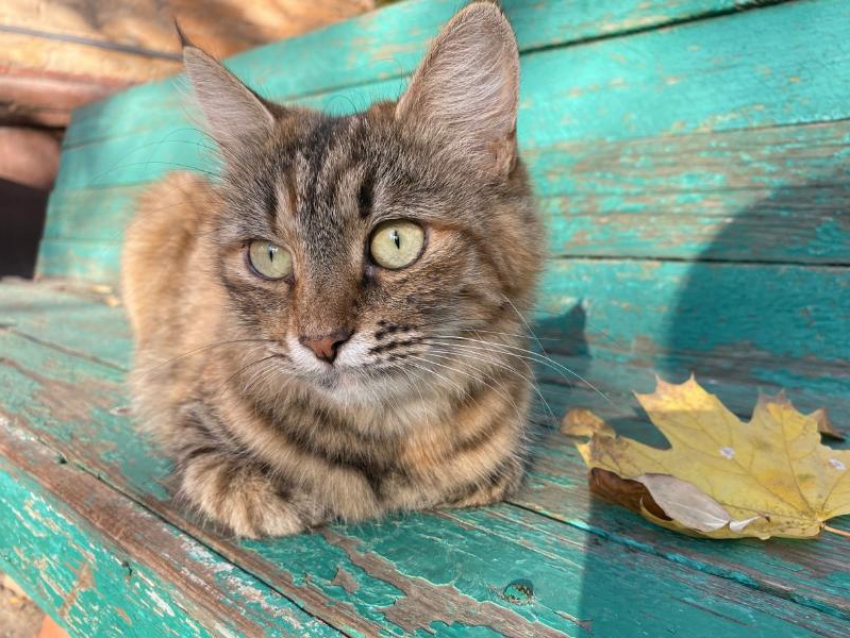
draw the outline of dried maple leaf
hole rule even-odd
[[[562,420],[560,430],[563,433],[570,436],[585,437],[589,437],[594,434],[598,434],[606,436],[616,436],[615,430],[601,418],[586,408],[572,408],[566,412]]]
[[[626,438],[594,435],[587,444],[577,445],[589,468],[610,471],[622,479],[643,483],[653,498],[653,512],[641,503],[641,513],[650,520],[671,529],[717,538],[759,537],[764,539],[772,536],[797,538],[817,536],[826,527],[825,520],[850,513],[850,451],[836,451],[820,443],[818,414],[802,415],[782,396],[760,399],[749,422],[743,422],[692,378],[679,386],[659,381],[655,393],[636,397],[672,447],[663,451]],[[658,517],[658,506],[667,518]],[[659,480],[657,474],[672,478]]]

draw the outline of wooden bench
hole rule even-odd
[[[170,464],[130,427],[124,382],[131,346],[124,314],[111,287],[117,281],[122,232],[138,192],[175,167],[214,172],[215,157],[180,106],[176,80],[140,86],[74,113],[40,251],[39,283],[4,281],[0,290],[0,564],[73,635],[197,636],[426,634],[477,636],[850,636],[850,576],[847,541],[831,535],[815,541],[703,541],[675,535],[589,497],[583,465],[570,440],[551,428],[544,405],[538,406],[533,465],[525,489],[509,503],[481,509],[398,516],[376,523],[330,527],[290,538],[240,542],[208,532],[171,500],[166,478]],[[504,0],[522,49],[523,81],[519,137],[550,229],[551,250],[535,330],[551,357],[606,393],[610,403],[582,382],[547,366],[539,370],[540,391],[556,416],[568,406],[590,406],[627,433],[652,436],[630,392],[652,390],[655,372],[677,381],[691,372],[736,411],[747,416],[760,390],[785,389],[800,408],[828,407],[838,426],[850,424],[850,172],[850,5],[839,0],[768,3],[733,0],[598,0],[591,2]],[[232,57],[230,67],[266,96],[344,113],[399,93],[430,38],[461,3],[412,0],[328,29]]]

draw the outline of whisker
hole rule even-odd
[[[216,394],[222,390],[231,380],[250,368],[273,358],[281,356],[277,354],[273,354],[248,364],[240,368],[217,387],[213,394]]]
[[[610,405],[616,409],[618,407],[608,396],[578,373],[546,356],[533,351],[506,344],[502,344],[490,342],[484,340],[458,336],[433,336],[426,339],[454,339],[472,342],[478,344],[483,344],[484,346],[501,348],[520,352],[532,357],[534,361],[547,365],[557,371],[561,371],[562,375],[566,373],[571,375],[583,383],[588,388],[594,391]],[[505,354],[514,354],[511,352],[501,351]],[[515,355],[522,358],[522,354]]]
[[[409,361],[408,358],[408,364],[414,367],[445,381],[456,388],[461,395],[466,394],[466,390],[446,376],[428,368],[416,364]],[[413,358],[429,363],[434,363],[415,355],[410,355],[409,358]]]
[[[545,398],[540,391],[534,381],[509,366],[501,365],[491,361],[492,365],[497,365],[510,371],[515,372],[528,383],[531,388],[535,391],[543,402],[554,422],[555,416]],[[508,393],[504,391],[502,392],[490,385],[486,384],[495,390],[501,396],[505,397],[513,406],[518,414],[521,412],[518,406]],[[435,350],[429,350],[428,354],[439,357],[443,359],[448,359],[456,361],[456,357],[441,354],[437,354]],[[498,383],[494,376],[485,374],[486,378],[491,379],[494,383]],[[503,386],[499,385],[500,390],[506,390]],[[474,378],[472,374],[468,374],[472,378]],[[470,363],[469,368],[473,367]]]
[[[474,376],[468,371],[462,370],[433,361],[423,357],[419,357],[415,355],[411,355],[418,359],[423,360],[432,365],[436,365],[456,372],[462,374],[475,381],[482,383],[496,392],[499,396],[506,397],[510,402],[518,413],[520,412],[519,408],[516,403],[505,390],[505,388],[503,387],[498,388],[487,382]]]
[[[533,377],[533,372],[530,366],[525,361],[524,363],[531,376],[526,375],[511,366],[495,360],[494,357],[489,357],[488,360],[491,364],[512,372],[517,374],[529,384],[541,400],[552,418],[553,422],[557,421],[549,403],[537,385]],[[432,348],[427,352],[432,353],[443,353],[436,356],[442,356],[446,358],[454,359],[455,357],[447,356],[457,354],[449,350],[436,350]]]
[[[538,346],[545,356],[549,356],[548,355],[540,342],[540,340],[534,332],[531,326],[524,316],[520,312],[515,305],[506,295],[502,294],[501,295],[508,304],[509,304],[536,342]]]
[[[188,351],[169,359],[152,367],[140,371],[143,375],[153,372],[165,366],[173,363],[180,359],[217,347],[245,342],[259,342],[276,343],[274,339],[258,338],[243,338],[245,339],[226,340],[213,343]]]

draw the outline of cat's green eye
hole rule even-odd
[[[412,264],[421,254],[425,239],[425,234],[423,228],[417,224],[406,220],[393,220],[381,224],[372,236],[370,247],[370,252],[374,261],[383,268],[392,269],[400,269]]]
[[[264,240],[253,240],[248,247],[248,258],[253,269],[260,275],[266,278],[274,280],[281,279],[289,275],[292,271],[292,261],[291,254],[285,249],[271,242]]]

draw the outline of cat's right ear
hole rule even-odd
[[[516,137],[519,79],[519,56],[515,35],[500,8],[493,2],[478,1],[469,5],[455,16],[432,43],[428,52],[396,106],[396,118],[421,130],[425,128],[433,135],[441,135],[447,148],[457,156],[462,157],[487,173],[502,178],[512,171],[517,159]]]
[[[189,41],[177,26],[183,48],[184,65],[195,96],[204,114],[208,132],[224,151],[232,150],[249,141],[265,135],[272,129],[275,119],[273,114],[264,101],[238,79],[219,62]]]

